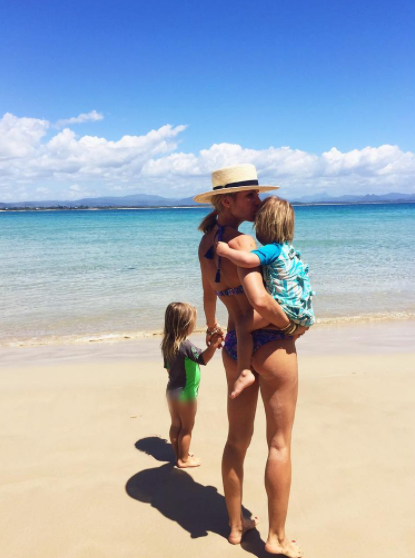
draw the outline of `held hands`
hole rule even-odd
[[[217,349],[217,348],[221,348],[225,338],[223,334],[217,333],[211,336],[210,337],[208,343],[207,341],[208,346]]]
[[[214,324],[216,325],[212,327],[207,329],[206,334],[206,346],[214,346],[214,348],[221,348],[223,342],[225,338],[225,332],[218,324]]]

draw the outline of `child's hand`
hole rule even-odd
[[[296,340],[303,335],[310,328],[306,326],[299,326],[296,331],[293,337]]]
[[[226,255],[228,252],[229,248],[227,244],[227,243],[220,241],[217,244],[216,251],[218,256],[226,256]]]
[[[215,348],[221,348],[224,341],[224,335],[221,333],[223,332],[219,332],[215,334],[209,339],[209,346]]]
[[[210,330],[207,330],[206,337],[206,346],[210,347],[211,343],[211,340],[216,336],[222,337],[223,341],[224,340],[226,333],[226,332],[222,327],[217,324],[216,325],[212,331],[212,333],[207,332]]]

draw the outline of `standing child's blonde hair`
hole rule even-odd
[[[181,343],[185,340],[194,328],[196,324],[196,320],[197,312],[195,307],[187,303],[178,302],[174,302],[169,304],[166,309],[165,316],[164,334],[161,346],[161,350],[164,358],[167,363],[172,363],[177,354]]]
[[[295,220],[293,207],[288,201],[274,196],[270,196],[264,200],[256,215],[255,222],[256,235],[258,240],[264,245],[275,243],[282,244],[286,242],[292,242],[294,235],[294,224]]]

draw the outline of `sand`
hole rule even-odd
[[[227,522],[220,473],[220,462],[227,429],[224,373],[219,354],[203,372],[197,419],[192,450],[203,460],[202,468],[184,471],[172,468],[172,451],[165,441],[168,433],[168,414],[164,397],[166,376],[157,353],[158,338],[139,341],[109,344],[0,350],[0,397],[0,558],[160,558],[205,557],[270,556],[263,551],[267,530],[267,511],[263,477],[266,454],[264,412],[259,405],[255,433],[246,461],[244,503],[247,510],[260,517],[261,522],[240,547],[233,547],[226,542]],[[413,533],[415,453],[414,436],[415,364],[414,323],[398,323],[332,328],[317,328],[299,341],[300,391],[293,443],[294,474],[287,527],[289,536],[299,541],[307,558],[415,557],[415,537]]]

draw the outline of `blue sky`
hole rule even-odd
[[[414,172],[415,42],[415,3],[407,1],[264,1],[245,3],[231,1],[187,2],[157,1],[32,1],[0,2],[0,51],[3,78],[0,82],[0,131],[0,199],[65,199],[83,195],[128,194],[151,189],[162,195],[186,195],[209,188],[209,172],[218,166],[248,161],[257,165],[261,177],[290,187],[294,193],[309,194],[321,190],[343,193],[415,191],[410,176]],[[81,118],[84,122],[55,123],[95,111],[100,117]],[[117,144],[125,135],[138,139]],[[84,138],[101,138],[94,142]]]

